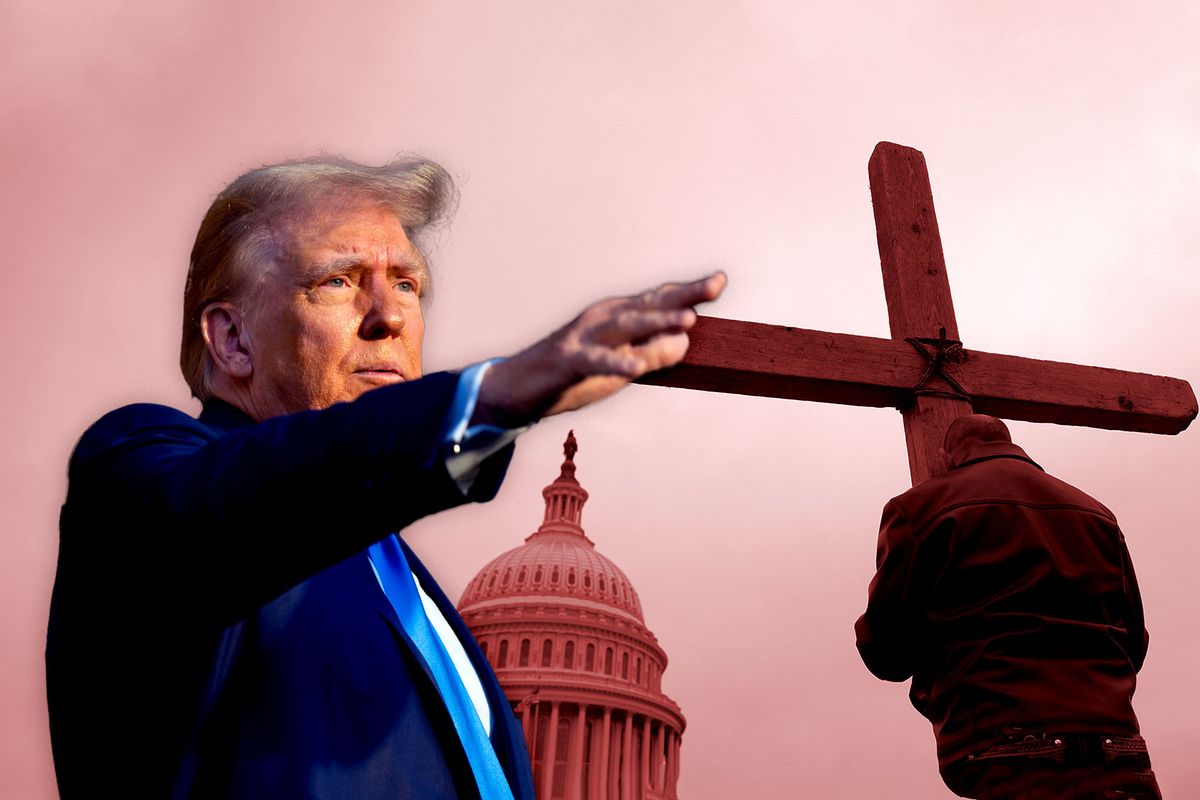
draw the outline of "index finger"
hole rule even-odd
[[[727,277],[723,271],[717,271],[703,278],[686,283],[666,284],[644,294],[639,298],[644,308],[674,309],[689,307],[700,303],[714,300],[721,294],[727,282]]]

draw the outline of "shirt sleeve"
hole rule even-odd
[[[522,433],[529,429],[530,425],[511,429],[482,424],[470,425],[470,421],[475,409],[483,377],[492,364],[503,359],[492,359],[465,368],[460,375],[448,418],[449,424],[445,438],[446,452],[445,467],[465,497],[469,493],[479,475],[482,462],[511,443]]]

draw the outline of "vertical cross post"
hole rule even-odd
[[[944,337],[953,341],[959,338],[925,160],[921,151],[881,141],[870,158],[868,172],[892,339],[922,338],[937,339],[944,328]],[[946,470],[942,445],[946,429],[955,418],[973,412],[969,399],[948,396],[952,387],[935,377],[927,387],[945,394],[917,394],[913,403],[902,411],[913,486]]]

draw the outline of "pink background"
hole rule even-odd
[[[0,14],[0,137],[4,270],[0,331],[5,382],[0,517],[0,796],[54,797],[41,654],[68,453],[81,430],[104,410],[131,401],[159,401],[194,410],[176,366],[182,286],[190,240],[211,196],[246,167],[326,150],[377,162],[403,149],[439,158],[461,179],[462,207],[435,254],[438,288],[428,318],[427,366],[442,369],[513,350],[570,317],[588,300],[723,266],[731,287],[710,314],[877,336],[888,334],[866,175],[871,148],[883,138],[923,149],[929,164],[961,332],[967,347],[1200,379],[1197,255],[1200,250],[1200,14],[1195,3],[908,3],[881,12],[792,3],[459,4],[442,2],[248,3],[7,2]],[[535,529],[568,426],[577,429],[587,532],[632,578],[671,661],[663,685],[686,713],[682,797],[942,798],[929,727],[907,704],[904,687],[875,681],[856,658],[851,625],[864,604],[881,504],[908,485],[898,413],[637,386],[591,410],[545,422],[523,438],[505,490],[493,503],[424,520],[408,535],[455,597],[478,568]],[[1120,516],[1141,578],[1152,644],[1135,703],[1167,796],[1200,793],[1198,539],[1194,526],[1200,440],[1015,424],[1014,435],[1047,468],[1097,496]]]

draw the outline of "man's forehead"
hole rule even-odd
[[[405,229],[394,209],[378,201],[359,199],[360,200],[325,201],[289,209],[278,221],[283,240],[280,244],[286,249],[314,248],[352,250],[363,244],[373,244],[383,241],[393,245],[400,244],[408,248],[413,248]]]

